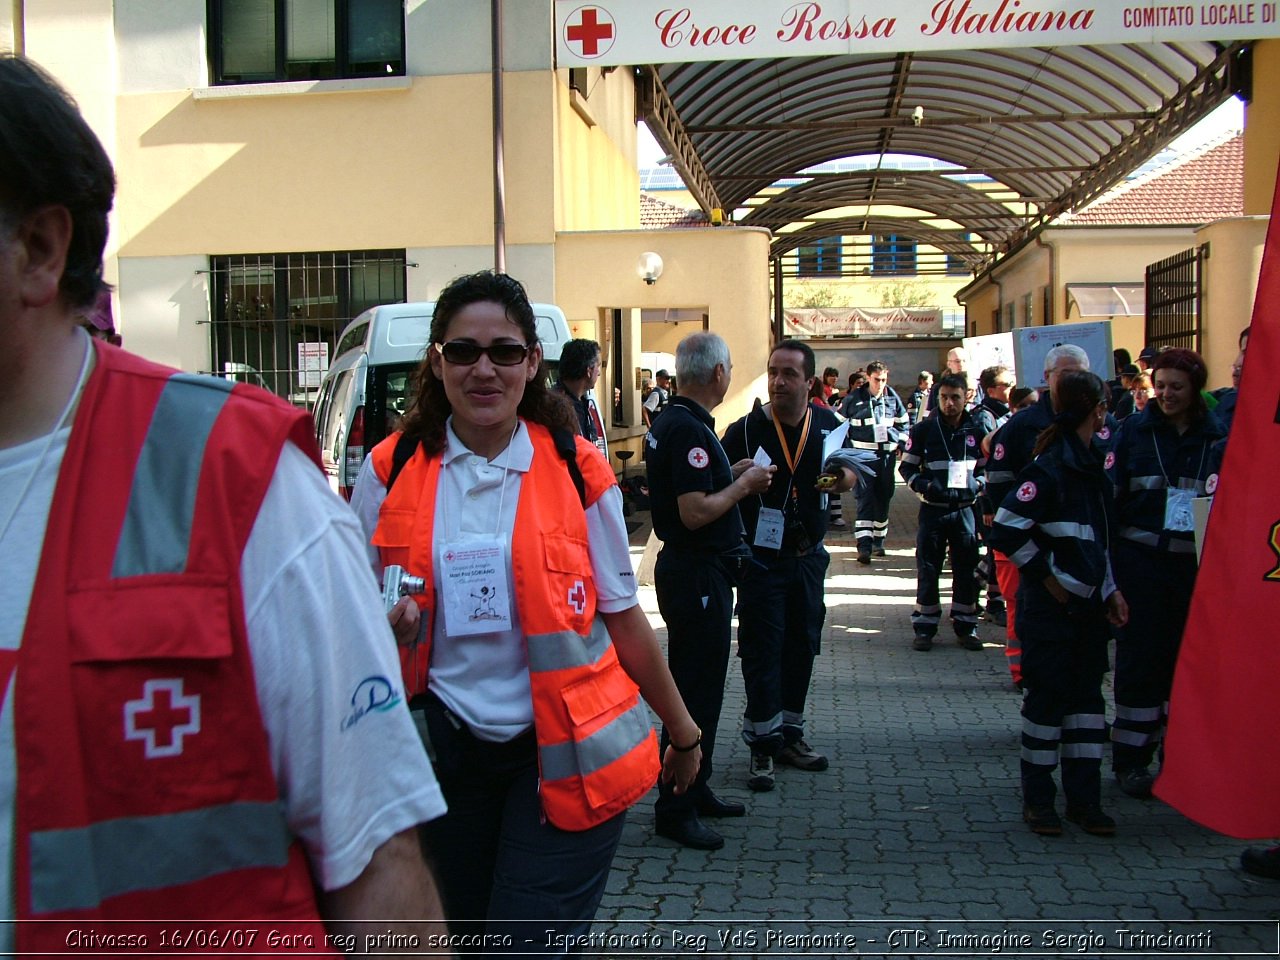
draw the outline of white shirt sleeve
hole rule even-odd
[[[406,706],[395,645],[366,556],[366,539],[349,507],[331,492],[317,467],[294,445],[286,444],[242,559],[246,617],[259,703],[269,740],[270,756],[291,831],[302,841],[319,884],[329,891],[357,880],[378,848],[395,834],[444,813],[446,805]]]
[[[623,513],[623,501],[620,489],[616,485],[610,487],[599,499],[586,510],[589,550],[597,593],[597,608],[604,613],[616,613],[630,608],[638,603],[637,589],[629,551],[629,541]]]
[[[379,517],[379,512],[387,494],[387,488],[378,477],[373,467],[371,455],[367,455],[362,463],[353,489],[350,505],[360,524],[365,551],[369,558],[371,567],[378,581],[381,582],[382,565],[378,550],[371,542]]]

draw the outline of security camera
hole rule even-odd
[[[914,108],[912,115],[912,119],[913,125],[918,126],[922,124],[924,117],[924,106],[919,105]]]

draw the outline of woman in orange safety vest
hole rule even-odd
[[[415,397],[398,432],[376,447],[361,471],[352,500],[384,568],[394,565],[423,580],[420,592],[400,600],[390,614],[399,642],[405,687],[420,721],[450,812],[424,827],[424,843],[437,865],[450,924],[490,952],[511,948],[559,953],[588,931],[604,889],[627,809],[659,779],[658,746],[642,696],[673,733],[659,774],[682,789],[694,780],[700,761],[700,732],[683,704],[635,591],[620,495],[609,465],[593,445],[573,435],[574,417],[567,403],[548,389],[531,304],[518,280],[484,271],[454,280],[438,298]]]

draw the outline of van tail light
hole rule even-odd
[[[365,423],[364,406],[358,406],[355,411],[348,434],[341,480],[339,485],[340,493],[350,501],[355,481],[365,456]]]

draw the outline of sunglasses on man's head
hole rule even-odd
[[[435,345],[445,360],[451,364],[460,365],[471,365],[477,362],[482,354],[487,355],[492,363],[499,366],[514,366],[524,362],[531,347],[519,343],[499,342],[484,347],[469,341],[456,340]]]

